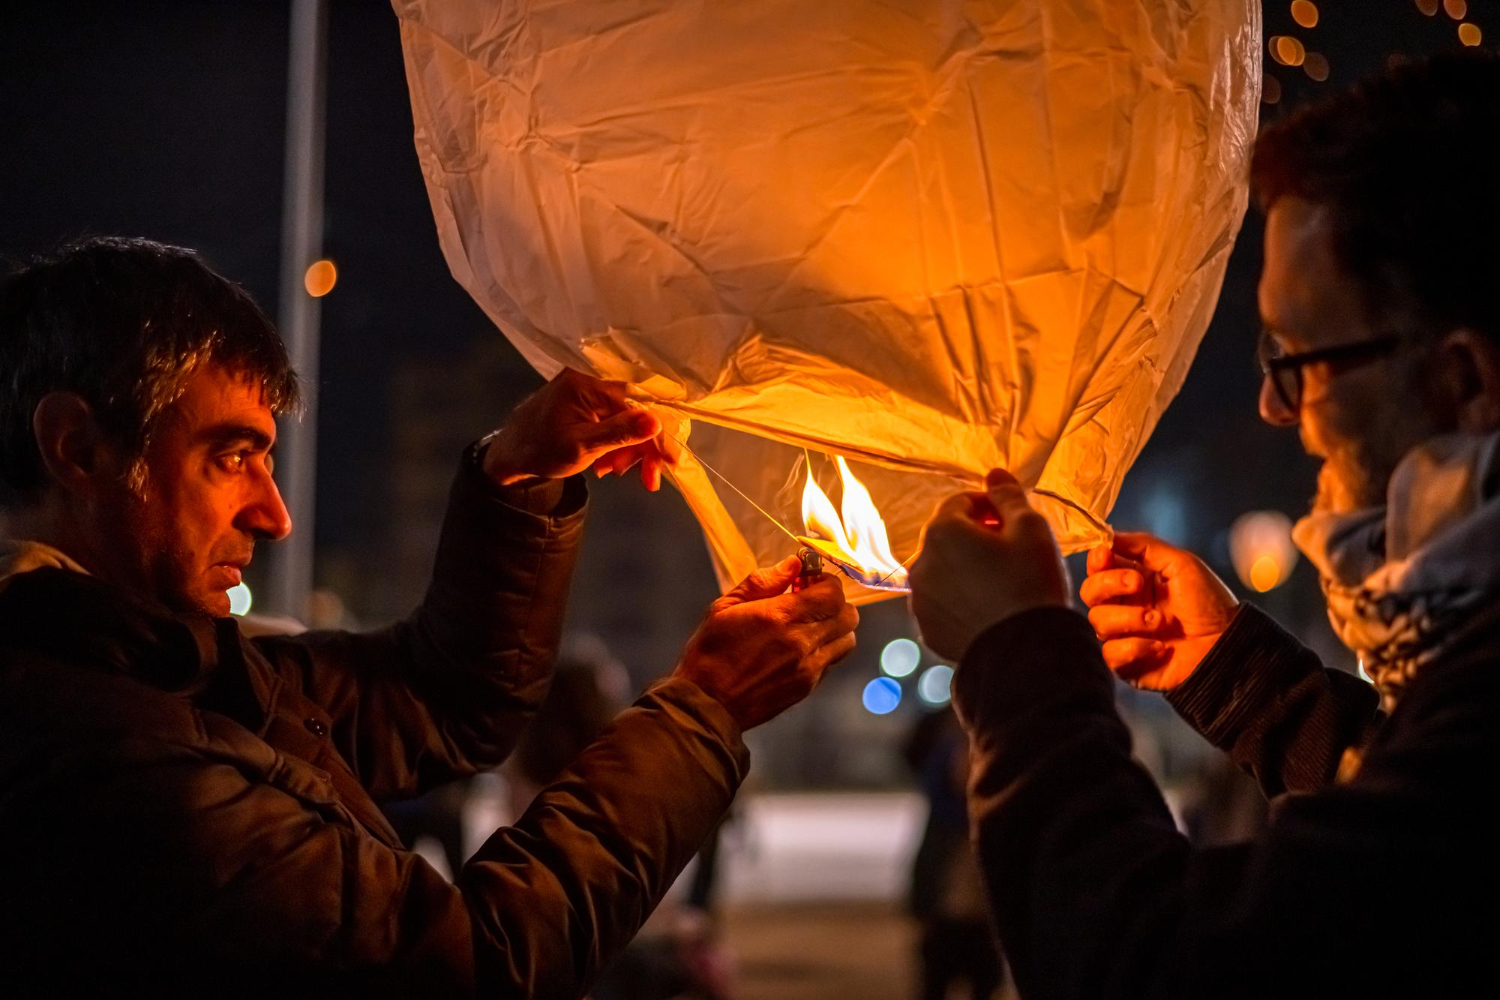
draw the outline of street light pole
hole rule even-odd
[[[325,118],[325,84],[327,9],[326,0],[291,0],[279,305],[279,325],[293,364],[302,381],[305,409],[300,419],[282,418],[279,422],[276,474],[295,527],[292,536],[270,549],[270,591],[263,605],[272,613],[304,619],[312,583],[318,399],[320,302],[303,287],[307,267],[322,254]]]

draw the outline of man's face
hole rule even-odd
[[[227,590],[239,584],[257,539],[278,540],[290,533],[290,518],[271,476],[270,450],[277,434],[274,419],[258,386],[223,369],[209,366],[191,376],[180,399],[161,415],[146,452],[144,489],[125,500],[120,540],[132,548],[128,558],[148,595],[176,611],[202,611],[219,617],[229,613]]]
[[[1292,412],[1280,399],[1268,378],[1262,381],[1259,404],[1263,419],[1280,426],[1298,425],[1305,450],[1322,461],[1314,510],[1341,513],[1384,504],[1390,475],[1406,452],[1439,431],[1420,400],[1411,348],[1403,347],[1389,354],[1351,364],[1318,362],[1304,367],[1300,411]],[[1356,281],[1345,272],[1334,256],[1332,219],[1328,208],[1287,196],[1273,202],[1266,224],[1264,269],[1258,291],[1262,322],[1288,355],[1370,340],[1405,329],[1401,322],[1371,324]]]

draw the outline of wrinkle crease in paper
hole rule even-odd
[[[800,478],[809,470],[836,500],[839,486],[831,455],[846,456],[882,511],[897,558],[910,559],[934,504],[956,489],[975,489],[990,466],[1011,468],[1072,551],[1101,540],[1123,477],[1181,384],[1212,313],[1246,202],[1246,176],[1260,93],[1260,6],[1252,0],[757,0],[753,4],[711,0],[396,0],[415,124],[415,140],[442,247],[454,275],[531,364],[548,378],[567,366],[631,382],[688,446],[674,480],[702,525],[722,585],[790,553],[792,540],[702,467],[707,463],[786,524],[800,529]]]

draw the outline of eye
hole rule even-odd
[[[231,473],[238,473],[244,471],[248,464],[251,452],[242,450],[221,455],[217,460],[218,464],[222,470]]]

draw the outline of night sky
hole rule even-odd
[[[198,248],[224,273],[245,284],[274,318],[276,311],[288,15],[285,3],[11,3],[0,16],[0,252],[21,253],[85,232],[141,235]],[[338,286],[324,301],[317,535],[319,546],[356,551],[384,531],[383,457],[389,445],[386,390],[393,368],[414,355],[459,358],[476,343],[500,336],[451,277],[441,256],[415,154],[395,15],[373,0],[333,0],[329,35],[326,248],[341,270]],[[1261,221],[1252,211],[1233,259],[1217,314],[1188,380],[1127,482],[1114,519],[1119,526],[1156,528],[1222,562],[1223,532],[1238,513],[1265,506],[1300,515],[1313,488],[1313,474],[1292,433],[1266,428],[1255,418],[1254,299]],[[1266,36],[1291,31],[1332,63],[1329,82],[1313,83],[1297,68],[1269,67],[1283,86],[1280,104],[1262,107],[1267,117],[1378,67],[1391,52],[1417,53],[1458,45],[1454,22],[1443,14],[1424,17],[1411,0],[1324,0],[1316,29],[1296,29],[1284,2],[1267,4]],[[512,351],[513,364],[494,387],[495,421],[540,380]],[[1305,565],[1292,585],[1270,595],[1273,609],[1317,618],[1316,588]],[[1471,0],[1471,19],[1500,36],[1500,15],[1489,0]]]

